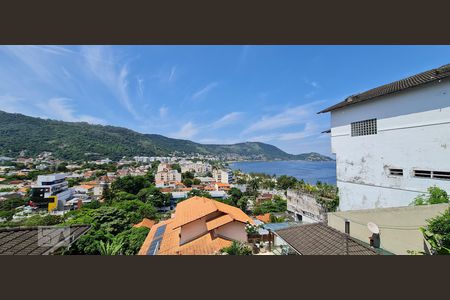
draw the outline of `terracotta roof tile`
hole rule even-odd
[[[161,222],[152,227],[143,244],[138,255],[146,255],[158,229],[165,225],[165,229],[159,246],[158,255],[199,255],[212,254],[231,244],[231,241],[219,236],[213,234],[214,229],[234,221],[254,223],[253,220],[238,208],[213,200],[202,197],[193,197],[179,203],[176,208],[175,217]],[[199,237],[180,246],[180,235],[183,225],[217,212],[220,212],[224,214],[206,222],[206,232]]]
[[[155,224],[155,221],[147,218],[144,218],[142,221],[134,225],[133,226],[133,227],[137,227],[137,228],[141,227],[145,227],[150,228]]]
[[[265,223],[270,223],[270,213],[267,213],[263,215],[257,215],[256,218],[257,219]]]

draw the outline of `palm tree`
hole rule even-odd
[[[249,189],[256,195],[258,192],[259,187],[260,183],[259,185],[259,180],[256,178],[253,179],[248,182]]]
[[[112,242],[109,242],[105,243],[102,241],[100,241],[98,248],[99,251],[101,255],[120,255],[121,253],[122,248],[124,244],[123,242],[117,239],[113,239]]]

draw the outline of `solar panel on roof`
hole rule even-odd
[[[157,229],[155,235],[153,236],[158,237],[164,234],[166,227],[166,225],[163,225],[161,226]]]
[[[159,246],[162,239],[162,237],[158,238],[153,240],[149,247],[148,252],[147,250],[147,255],[156,255],[158,250],[159,250]]]
[[[156,231],[153,239],[151,243],[147,252],[147,255],[156,255],[158,250],[159,250],[159,246],[162,239],[162,235],[164,234],[166,227],[166,225],[161,225],[163,226],[158,227]]]

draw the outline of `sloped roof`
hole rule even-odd
[[[274,232],[298,252],[303,255],[377,255],[377,252],[368,246],[333,228],[322,223],[315,223],[283,228]]]
[[[386,95],[402,91],[411,88],[420,86],[429,83],[441,80],[445,78],[450,77],[450,64],[442,66],[438,68],[433,69],[387,84],[377,87],[359,94],[353,95],[347,98],[343,101],[325,109],[318,113],[323,113],[328,112],[345,107],[350,105],[377,98]]]
[[[253,220],[249,217],[240,209],[208,198],[195,196],[179,203],[176,208],[175,216],[175,220],[174,227],[178,227],[199,219],[212,213],[218,211],[228,214],[235,220],[245,223],[248,222],[253,223]]]
[[[155,221],[147,218],[144,218],[142,221],[134,225],[133,226],[133,227],[137,227],[137,228],[141,227],[145,227],[150,228],[155,224]]]
[[[163,221],[153,226],[146,238],[139,252],[139,255],[146,255],[159,228],[165,226],[157,255],[202,255],[211,254],[231,244],[231,241],[221,236],[214,236],[213,230],[234,221],[243,222],[241,223],[249,222],[253,224],[253,220],[238,208],[213,200],[202,197],[193,197],[181,202],[177,205],[174,218]],[[180,235],[182,226],[211,214],[214,218],[206,221],[206,232],[193,240],[180,245]],[[223,214],[213,214],[220,211]]]
[[[223,215],[223,216],[213,219],[207,222],[206,223],[207,230],[209,231],[224,225],[233,221],[233,218],[229,215]]]
[[[231,245],[232,241],[223,238],[218,236],[214,237],[211,232],[207,232],[203,235],[180,246],[180,237],[181,227],[174,228],[174,219],[170,219],[159,223],[152,227],[152,228],[145,240],[138,254],[141,255],[146,255],[155,234],[159,227],[166,225],[166,228],[157,255],[207,255],[212,254],[227,246]]]
[[[259,215],[255,216],[255,218],[265,223],[270,223],[270,213],[265,213],[267,214]]]
[[[52,253],[56,248],[52,245],[39,244],[38,241],[39,236],[42,240],[50,240],[55,243],[70,244],[77,240],[82,235],[91,227],[88,225],[74,225],[69,227],[64,228],[53,226],[48,226],[43,230],[41,232],[39,227],[22,227],[4,228],[0,229],[0,255],[47,255]],[[66,230],[66,229],[70,230],[69,236],[65,236],[60,230]]]

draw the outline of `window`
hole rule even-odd
[[[450,180],[450,172],[437,171],[433,171],[433,178],[440,179],[445,179]]]
[[[403,169],[391,169],[393,168],[389,169],[389,175],[399,176],[403,176]]]
[[[377,134],[377,119],[370,119],[368,120],[360,121],[351,123],[351,136],[360,136]]]
[[[446,180],[450,180],[450,172],[446,171],[439,171],[419,170],[414,170],[414,177],[425,178],[441,179]]]
[[[431,178],[431,171],[423,170],[414,170],[414,177],[427,178]]]

